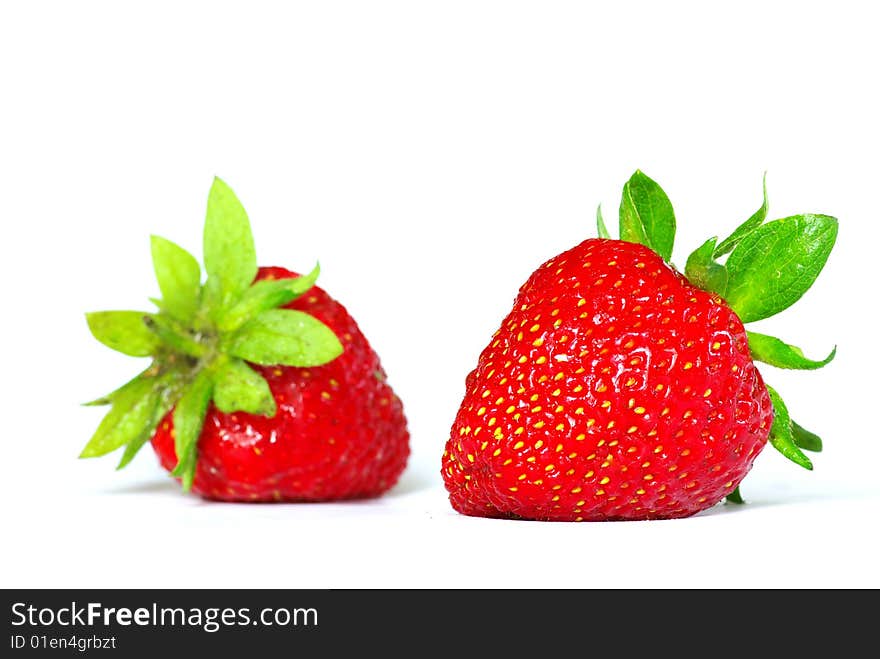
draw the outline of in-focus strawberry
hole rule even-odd
[[[754,360],[783,368],[816,369],[830,362],[835,353],[820,361],[808,360],[801,350],[778,339],[745,330],[743,323],[766,318],[790,306],[809,288],[824,265],[836,239],[837,220],[823,215],[799,215],[765,223],[767,210],[766,187],[763,206],[724,241],[710,239],[689,257],[684,276],[670,264],[676,223],[669,199],[655,182],[637,170],[624,187],[620,211],[620,240],[611,240],[599,212],[599,238],[587,240],[540,265],[521,288],[513,306],[467,378],[465,394],[442,457],[442,474],[453,508],[465,515],[567,521],[632,520],[686,517],[710,507],[725,498],[740,503],[739,485],[768,440],[789,459],[810,470],[813,466],[801,449],[820,451],[822,440],[793,421],[778,393],[765,384]],[[724,265],[716,260],[729,253]]]
[[[121,388],[91,404],[112,405],[80,457],[96,457],[124,447],[120,469],[150,440],[161,462],[187,489],[210,499],[234,501],[321,501],[378,496],[396,484],[409,456],[409,436],[401,402],[388,384],[378,357],[346,309],[315,284],[319,267],[303,277],[282,268],[258,268],[249,221],[238,199],[226,184],[216,178],[210,190],[204,234],[205,282],[196,259],[176,244],[155,236],[151,239],[153,262],[161,293],[156,312],[112,311],[86,314],[89,328],[100,342],[127,355],[153,358],[149,367]]]

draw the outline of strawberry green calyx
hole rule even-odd
[[[766,384],[774,410],[774,417],[769,438],[770,443],[784,456],[805,469],[812,470],[813,466],[811,461],[800,449],[796,443],[792,427],[792,422],[786,405],[776,390]]]
[[[726,268],[715,261],[713,256],[717,249],[716,245],[717,239],[713,237],[708,240],[689,256],[686,263],[685,272],[688,279],[695,285],[705,290],[719,294],[723,293],[727,289],[728,276]]]
[[[766,219],[769,208],[766,183],[766,171],[763,177],[762,188],[763,186],[763,202],[761,206],[750,218],[743,223],[727,238],[722,241],[714,250],[712,256],[716,259],[731,252],[743,237],[758,228]]]
[[[763,201],[760,207],[725,239],[710,238],[690,254],[686,262],[684,274],[693,285],[724,298],[744,324],[766,319],[790,307],[806,293],[824,267],[836,240],[838,229],[838,219],[827,215],[805,213],[767,222],[768,202],[765,172],[763,183]],[[640,171],[636,171],[624,186],[620,207],[619,235],[621,240],[642,244],[652,249],[669,264],[673,248],[676,223],[671,203],[659,185]],[[812,463],[803,451],[822,451],[821,438],[794,422],[779,392],[767,386],[774,411],[774,421],[768,441],[783,455],[804,468],[813,469]],[[753,361],[784,369],[811,370],[822,368],[832,361],[836,353],[836,346],[823,360],[808,359],[801,349],[775,337],[750,331],[746,333]],[[610,237],[599,209],[597,213],[598,237]],[[727,497],[730,502],[741,503],[742,499],[738,488]]]
[[[774,337],[753,332],[747,332],[749,346],[753,359],[783,369],[810,370],[821,368],[831,362],[836,354],[836,345],[826,358],[820,360],[812,360],[805,357],[802,350],[795,346],[789,345]]]
[[[604,239],[608,239],[611,237],[604,220],[601,209],[601,203],[597,208],[597,226],[598,236]]]
[[[670,261],[673,249],[676,226],[676,222],[671,202],[666,194],[656,182],[637,170],[624,186],[620,207],[619,218],[620,239],[626,241],[640,243],[654,250],[666,261]]]
[[[181,479],[185,491],[191,489],[198,455],[198,439],[211,402],[224,414],[239,411],[270,417],[276,414],[276,404],[266,380],[248,364],[313,367],[330,362],[342,353],[342,345],[330,327],[304,312],[281,308],[313,287],[320,271],[317,265],[309,274],[290,279],[254,281],[258,268],[249,219],[233,191],[220,178],[215,178],[209,194],[203,241],[206,279],[196,259],[184,249],[161,237],[151,236],[152,261],[162,298],[153,300],[158,311],[105,311],[85,314],[92,336],[105,345],[128,356],[153,358],[151,365],[128,383],[87,405],[110,405],[110,409],[79,456],[83,458],[101,456],[124,447],[119,469],[125,466],[152,436],[159,422],[172,410],[178,463],[172,474]]]

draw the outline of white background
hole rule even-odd
[[[880,145],[876,21],[862,2],[737,2],[718,10],[716,3],[410,2],[7,2],[0,9],[0,194],[3,369],[0,587],[260,587],[880,587],[875,254],[880,237],[877,199]],[[839,241],[817,285],[789,312],[756,328],[778,335],[817,358],[839,344],[838,358],[822,372],[763,371],[801,422],[823,435],[827,447],[808,474],[767,449],[742,487],[748,506],[715,508],[689,520],[650,523],[560,524],[470,519],[451,511],[439,475],[439,459],[469,371],[528,274],[544,260],[593,234],[597,203],[614,219],[621,186],[636,167],[662,183],[675,205],[680,228],[674,258],[678,264],[709,235],[726,234],[760,205],[761,175],[767,170],[772,218],[811,210],[840,217]],[[144,307],[155,293],[147,235],[159,233],[199,253],[205,199],[215,173],[233,186],[251,215],[260,262],[305,270],[321,259],[322,285],[349,308],[378,352],[408,411],[413,455],[399,486],[380,500],[345,504],[283,505],[216,505],[180,493],[147,448],[126,471],[114,472],[116,458],[77,461],[102,411],[78,406],[134,374],[141,363],[102,348],[87,332],[84,311]]]

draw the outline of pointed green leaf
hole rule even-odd
[[[88,458],[102,456],[115,450],[136,438],[147,426],[159,397],[159,392],[154,388],[155,378],[137,378],[116,393],[112,406],[99,425],[97,430],[82,451],[79,458]]]
[[[195,314],[199,300],[201,274],[198,262],[191,254],[171,241],[154,235],[151,239],[151,250],[154,269],[162,296],[160,308],[180,322],[189,323]]]
[[[714,261],[712,256],[715,246],[716,238],[711,238],[689,256],[686,264],[685,273],[688,279],[695,285],[703,289],[723,296],[727,286],[727,272],[724,266]]]
[[[720,243],[714,251],[713,257],[718,258],[732,251],[742,238],[756,229],[763,223],[766,218],[768,211],[768,202],[766,182],[766,171],[763,178],[763,202],[761,207],[747,220],[742,224],[727,238]]]
[[[197,374],[177,403],[173,415],[175,447],[178,463],[172,472],[173,476],[181,478],[184,491],[190,491],[194,479],[197,459],[197,446],[213,390],[212,376],[208,370],[204,369]]]
[[[603,218],[601,208],[601,204],[597,208],[597,223],[598,237],[605,239],[610,239],[610,234],[607,228]]]
[[[145,379],[153,378],[158,371],[155,362],[149,367],[117,389],[101,397],[82,404],[84,406],[101,406],[110,404],[119,396],[130,389],[137,386],[139,381]]]
[[[253,238],[247,214],[232,190],[220,178],[215,178],[209,194],[203,240],[204,244],[204,262],[208,277],[206,285],[209,304],[214,310],[230,308],[251,284],[257,273],[257,264]]]
[[[154,392],[157,396],[157,400],[150,417],[140,434],[126,444],[121,460],[117,466],[117,470],[121,469],[128,465],[140,450],[152,437],[158,425],[173,407],[179,398],[183,383],[183,372],[176,370],[172,370],[160,375],[154,387]]]
[[[233,331],[255,316],[264,311],[282,306],[292,301],[313,287],[321,269],[317,263],[312,271],[306,275],[288,279],[262,280],[256,282],[247,289],[239,302],[221,317],[218,323],[219,328],[223,331]]]
[[[743,504],[744,502],[740,492],[739,485],[734,490],[734,491],[727,495],[726,500],[731,503],[738,504]]]
[[[621,202],[619,213],[619,232],[620,240],[641,244],[650,247],[651,243],[646,233],[645,228],[626,187],[625,187]]]
[[[672,204],[666,194],[658,184],[641,172],[637,170],[624,186],[620,208],[620,239],[643,244],[651,248],[667,261],[671,259],[673,249],[676,225]]]
[[[817,435],[799,425],[792,419],[791,423],[793,436],[795,442],[800,448],[814,452],[821,452],[823,447],[822,439]]]
[[[772,446],[778,450],[782,455],[805,469],[812,470],[813,466],[809,459],[796,444],[792,429],[792,423],[786,406],[779,394],[771,387],[766,385],[774,410],[774,418],[770,433],[769,440]]]
[[[331,329],[314,317],[299,311],[283,309],[276,309],[261,313],[243,327],[232,337],[228,347],[229,353],[253,363],[265,365],[318,366],[333,360],[342,353],[342,345]]]
[[[86,313],[87,322],[91,332],[96,339],[105,345],[117,351],[130,356],[141,357],[152,355],[159,346],[159,342],[155,335],[148,330],[144,323],[144,318],[152,315],[145,312],[135,311],[103,311]]]
[[[276,406],[274,398],[266,380],[243,361],[239,359],[233,359],[220,368],[214,380],[214,401],[217,409],[224,413],[230,413],[239,411],[271,417],[276,414]]]
[[[116,468],[118,470],[122,469],[130,463],[140,450],[152,437],[158,425],[170,409],[171,406],[166,407],[157,403],[153,410],[149,420],[139,434],[126,444],[121,458]]]
[[[834,357],[836,353],[836,346],[825,359],[817,361],[806,358],[800,348],[785,343],[779,339],[774,337],[749,331],[747,332],[749,348],[753,359],[776,367],[785,369],[812,370],[820,368],[828,364]]]
[[[836,239],[839,224],[834,217],[806,214],[776,220],[763,225],[743,237],[725,262],[728,273],[727,301],[744,322],[757,321],[773,315],[794,304],[810,287],[824,266]]]
[[[179,324],[169,317],[161,314],[145,318],[144,323],[148,330],[154,334],[159,340],[173,351],[197,358],[202,357],[206,352],[207,348]]]

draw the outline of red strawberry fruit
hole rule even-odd
[[[163,466],[182,481],[183,487],[210,499],[234,501],[321,501],[378,496],[396,484],[409,455],[409,436],[401,402],[388,384],[378,357],[346,309],[315,284],[318,268],[303,277],[282,268],[258,268],[248,218],[231,189],[216,178],[209,195],[204,235],[205,283],[196,259],[172,242],[153,236],[152,256],[162,298],[155,301],[158,312],[114,311],[87,314],[88,325],[99,342],[128,355],[153,358],[151,365],[133,380],[93,403],[112,406],[80,457],[98,457],[125,446],[119,467],[124,467],[149,439]]]
[[[521,288],[512,308],[466,380],[466,391],[442,457],[442,474],[453,508],[465,515],[564,521],[633,520],[687,517],[725,499],[741,503],[738,487],[767,441],[800,466],[813,468],[802,449],[820,451],[822,440],[793,421],[778,393],[765,384],[754,360],[783,368],[816,369],[830,362],[835,353],[818,362],[806,358],[801,350],[778,339],[746,330],[743,323],[766,318],[790,306],[809,288],[824,265],[836,238],[837,220],[823,215],[799,215],[765,223],[767,209],[766,188],[762,207],[723,242],[712,238],[690,255],[683,276],[670,263],[676,222],[669,199],[656,183],[638,170],[624,187],[620,211],[620,240],[611,240],[599,212],[599,238],[587,240],[541,265]],[[724,265],[716,260],[729,253]]]

